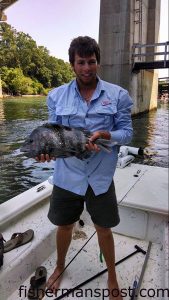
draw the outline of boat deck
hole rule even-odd
[[[65,292],[65,289],[70,289],[78,285],[106,268],[105,262],[100,262],[100,252],[96,234],[95,234],[68,267],[64,274],[60,289],[55,297],[50,293],[45,296],[44,299],[56,299]],[[161,289],[161,280],[162,276],[161,272],[162,254],[161,248],[159,244],[153,244],[152,245],[150,256],[141,288],[144,296],[146,295],[146,299],[152,299],[152,293],[158,293],[158,289]],[[116,267],[119,284],[120,288],[123,289],[123,295],[126,295],[124,299],[130,299],[132,286],[135,279],[138,279],[140,276],[145,257],[142,253],[138,253],[123,262]],[[85,285],[76,290],[71,294],[69,294],[68,299],[74,300],[79,298],[81,295],[80,299],[108,299],[107,283],[107,272]],[[116,254],[116,262],[128,255],[136,250],[134,247],[136,244],[146,251],[148,246],[148,242],[137,239],[124,236],[118,234],[114,234]],[[86,225],[79,234],[74,233],[72,243],[67,258],[67,264],[75,255],[92,235],[94,232],[94,227]],[[18,288],[8,299],[10,300],[17,299],[24,300],[30,286],[30,277],[34,275],[33,272],[23,283],[21,278]],[[54,251],[43,263],[47,270],[48,277],[51,275],[55,267],[56,259],[56,254]],[[148,285],[150,290],[150,298],[146,294]],[[23,285],[23,290],[19,294],[19,286]],[[67,299],[67,296],[66,296],[61,299]],[[84,237],[83,231],[86,235],[85,239]],[[81,234],[82,238],[78,238]],[[142,300],[142,297],[137,298]],[[99,293],[100,293],[100,297],[98,298]]]
[[[114,230],[116,254],[116,262],[135,250],[136,244],[146,250],[150,241],[152,242],[152,246],[142,285],[144,299],[152,299],[153,294],[155,299],[168,299],[168,296],[163,297],[158,290],[168,287],[168,229],[167,225],[168,215],[168,170],[163,168],[133,164],[123,169],[117,169],[115,176],[115,182],[121,222]],[[29,229],[34,229],[34,237],[32,241],[23,246],[4,254],[4,263],[0,270],[0,300],[21,300],[25,299],[30,285],[30,279],[38,266],[42,265],[46,267],[48,278],[52,273],[56,263],[55,226],[49,222],[47,215],[52,186],[47,180],[37,186],[23,193],[1,205],[0,224],[1,231],[5,239],[9,240],[11,236],[14,232],[23,232]],[[99,256],[100,251],[95,234],[67,269],[60,288],[72,288],[83,282],[97,273],[105,269],[105,262],[101,263]],[[137,279],[140,275],[145,256],[141,253],[138,253],[116,267],[119,284],[126,295],[124,299],[129,300],[132,286],[135,278]],[[107,272],[78,290],[63,299],[108,299],[107,294]],[[81,238],[73,239],[67,258],[67,263],[71,260],[94,232],[94,228],[88,214],[84,211],[82,218],[85,224],[84,228],[79,229],[85,233],[87,238],[83,239],[84,233],[80,234]],[[19,287],[23,284],[23,289],[21,295],[19,293]],[[46,299],[58,299],[50,294]],[[59,295],[63,293],[62,289],[57,295],[60,300]],[[87,289],[91,289],[92,295],[90,293]],[[143,297],[136,298],[141,300]]]

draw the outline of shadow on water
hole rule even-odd
[[[34,97],[36,98],[30,97],[21,97],[19,98],[7,98],[3,100],[0,100],[0,121],[4,120],[8,121],[13,120],[21,120],[25,119],[30,120],[39,119],[43,120],[47,117],[46,104],[45,97]]]
[[[29,159],[20,154],[19,149],[25,138],[32,130],[46,121],[48,117],[45,97],[25,98],[12,98],[0,100],[0,203],[2,203],[24,191],[32,187],[45,180],[53,174],[54,162],[46,163],[37,163],[34,159]],[[159,104],[158,110],[138,116],[133,119],[134,135],[131,146],[148,148],[151,153],[152,151],[152,156],[148,158],[136,158],[134,162],[165,167],[168,165],[168,104]]]

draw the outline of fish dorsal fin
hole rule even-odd
[[[58,129],[62,127],[61,125],[55,124],[46,123],[42,125],[44,127],[50,129]]]
[[[45,123],[47,124],[42,125],[46,128],[52,129],[56,130],[63,129],[71,131],[72,129],[70,127],[59,124]]]

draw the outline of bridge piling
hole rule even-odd
[[[161,0],[155,0],[101,0],[100,6],[99,44],[101,49],[101,59],[100,74],[103,79],[123,87],[128,90],[134,101],[133,115],[143,112],[148,111],[157,107],[158,89],[158,72],[153,69],[145,70],[140,70],[136,73],[133,72],[132,67],[133,67],[132,54],[134,44],[154,44],[158,42],[160,19],[160,8]],[[152,59],[150,54],[145,57],[140,56],[139,61],[143,61],[147,62]],[[146,55],[152,52],[152,47],[146,48],[145,46]]]

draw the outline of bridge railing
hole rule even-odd
[[[165,68],[167,67],[169,51],[169,41],[164,42],[152,44],[137,44],[139,43],[133,44],[132,51],[132,61],[133,67],[135,63],[140,63],[140,70],[141,68],[141,63],[148,63],[146,64],[150,63],[153,64],[153,62],[160,62],[159,66],[162,63],[163,66],[161,67]],[[162,50],[160,49],[163,48]],[[161,59],[158,58],[160,57]]]

